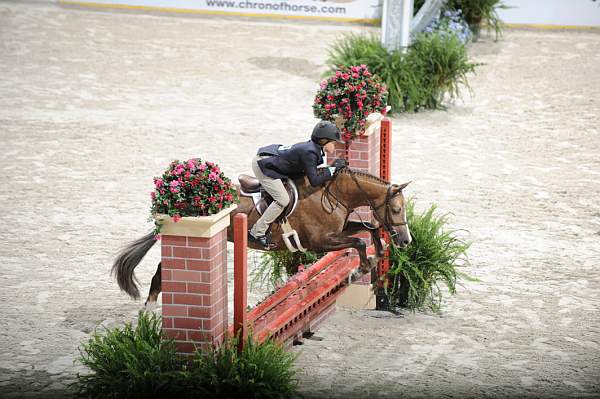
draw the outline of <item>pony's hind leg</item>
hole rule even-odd
[[[148,297],[145,303],[146,308],[151,307],[155,305],[159,295],[161,291],[161,263],[159,262],[156,272],[152,279]]]

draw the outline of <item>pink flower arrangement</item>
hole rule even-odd
[[[225,177],[218,166],[210,162],[203,162],[199,159],[191,159],[185,162],[173,161],[161,177],[154,177],[154,189],[151,193],[152,204],[151,213],[153,217],[158,214],[170,215],[175,223],[185,216],[206,216],[217,213],[237,201],[238,199],[236,190],[229,178]],[[160,224],[155,221],[155,235],[159,240]]]
[[[347,67],[342,66],[330,77],[322,82],[314,100],[313,108],[314,114],[317,118],[333,122],[342,121],[344,126],[340,126],[344,140],[349,140],[363,133],[366,119],[368,115],[374,112],[379,112],[385,116],[388,94],[387,87],[381,83],[380,79],[369,72],[367,66],[363,65]]]

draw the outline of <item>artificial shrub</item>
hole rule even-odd
[[[237,349],[237,339],[229,338],[221,345],[215,348],[208,354],[196,354],[191,375],[191,380],[199,383],[198,388],[204,391],[208,397],[221,398],[284,398],[293,396],[297,389],[297,381],[295,377],[294,363],[296,356],[292,353],[286,352],[282,346],[271,340],[266,341],[262,344],[257,344],[251,334],[240,354]]]
[[[91,339],[80,348],[80,362],[89,369],[88,373],[78,375],[76,386],[79,396],[89,398],[164,398],[169,397],[186,398],[234,398],[243,397],[266,398],[283,398],[295,395],[297,384],[294,367],[295,355],[287,352],[278,344],[270,340],[258,345],[250,335],[243,352],[237,353],[237,339],[229,338],[206,354],[196,352],[192,361],[176,354],[174,341],[161,336],[161,317],[140,311],[136,327],[129,322],[122,328],[108,329],[102,333],[94,333]]]
[[[460,97],[460,85],[469,88],[467,77],[467,73],[473,72],[477,64],[469,62],[465,47],[456,36],[443,36],[435,34],[423,34],[414,42],[406,56],[407,62],[418,78],[419,85],[422,89],[421,101],[415,106],[428,109],[440,109],[445,98],[455,99]]]
[[[502,0],[449,0],[446,6],[448,9],[461,10],[464,17],[477,39],[482,25],[486,25],[489,28],[494,30],[496,39],[502,34],[503,22],[499,17],[497,11],[499,9],[506,9],[507,7]]]
[[[447,215],[438,215],[435,204],[422,213],[415,213],[414,200],[407,201],[407,219],[412,238],[412,243],[403,249],[390,244],[390,263],[388,297],[391,306],[406,307],[413,309],[430,309],[434,311],[439,311],[442,303],[442,291],[440,284],[445,285],[451,295],[456,292],[456,286],[460,279],[474,280],[457,269],[468,264],[467,251],[470,244],[457,237],[457,231],[447,228]]]
[[[186,379],[185,364],[175,353],[175,347],[173,341],[161,339],[161,319],[155,315],[140,312],[137,325],[133,328],[132,323],[126,323],[123,328],[108,329],[103,333],[94,333],[89,341],[80,348],[80,362],[90,370],[88,374],[78,375],[78,387],[80,396],[90,398],[141,398],[162,397],[171,393],[180,395],[184,389],[183,385]]]
[[[461,10],[462,14],[477,39],[482,25],[485,25],[489,28],[494,30],[496,39],[502,34],[503,22],[499,17],[497,11],[499,9],[504,9],[509,8],[500,0],[448,0],[442,11],[449,10]],[[414,0],[414,13],[416,14],[423,5],[426,0]]]
[[[467,74],[474,71],[477,64],[469,63],[465,46],[455,36],[444,36],[433,34],[420,34],[405,54],[400,51],[387,52],[377,36],[351,34],[343,37],[331,46],[327,62],[330,68],[328,73],[332,73],[341,65],[355,65],[366,64],[373,73],[379,76],[388,88],[388,104],[392,107],[390,112],[414,112],[425,109],[435,109],[442,108],[445,97],[451,99],[460,97],[460,85],[468,86]]]
[[[457,37],[462,44],[467,44],[472,38],[472,32],[467,22],[463,19],[461,10],[446,10],[434,18],[424,30],[425,33],[435,33],[439,35],[446,36],[452,35]]]

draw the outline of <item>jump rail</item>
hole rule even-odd
[[[334,310],[335,300],[349,284],[349,277],[355,268],[359,268],[359,257],[349,257],[350,250],[341,250],[328,253],[309,268],[296,274],[281,288],[251,310],[247,312],[247,250],[244,238],[247,233],[247,217],[243,214],[239,214],[234,217],[234,282],[234,321],[231,332],[236,335],[240,330],[242,338],[247,336],[247,328],[251,327],[255,338],[260,342],[271,336],[279,342],[288,343],[301,339],[305,333],[312,332],[319,323]],[[366,250],[369,255],[374,254],[374,248],[370,247]]]

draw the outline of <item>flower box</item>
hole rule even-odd
[[[238,207],[235,203],[215,214],[207,216],[189,217],[181,217],[176,223],[171,216],[163,214],[157,214],[154,219],[161,224],[160,235],[166,235],[197,237],[208,238],[212,237],[216,234],[229,226],[230,222],[229,214]]]
[[[175,235],[186,235],[196,237],[207,237],[213,232],[228,226],[228,220],[222,220],[236,207],[237,197],[236,190],[230,179],[226,177],[217,165],[211,162],[205,162],[198,158],[194,158],[183,162],[173,161],[161,177],[154,177],[154,183],[155,187],[151,194],[152,201],[151,216],[155,224],[155,233],[157,240],[160,234]],[[173,233],[182,231],[192,233]],[[216,227],[206,227],[211,225]]]
[[[367,119],[373,113],[379,114],[382,118],[388,111],[387,107],[388,89],[378,76],[373,76],[369,71],[366,65],[358,66],[340,66],[331,77],[321,82],[313,103],[313,111],[315,116],[320,119],[334,122],[342,132],[342,136],[347,142],[364,134],[369,122],[373,125],[376,121]],[[373,133],[369,130],[367,134]]]

